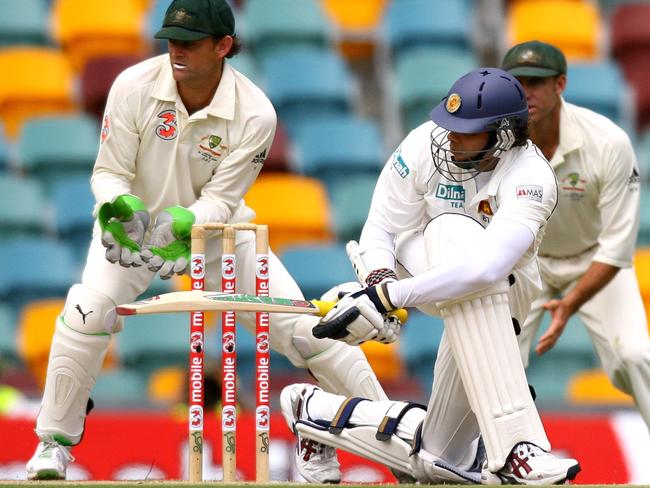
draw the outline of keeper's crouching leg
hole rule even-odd
[[[76,284],[70,289],[63,312],[57,320],[51,347],[45,387],[41,408],[37,419],[36,432],[40,439],[51,438],[64,445],[77,445],[82,438],[89,397],[103,363],[111,337],[119,322],[115,313],[115,303],[105,295],[80,284]]]

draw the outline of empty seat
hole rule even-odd
[[[25,119],[39,115],[71,111],[75,106],[72,95],[73,76],[68,62],[61,51],[49,48],[28,47],[0,48],[0,65],[12,67],[5,70],[0,78],[0,118],[4,124],[6,133],[10,140],[15,139],[19,133],[21,125]]]
[[[116,409],[137,408],[146,409],[149,405],[149,400],[147,386],[147,377],[137,369],[117,368],[113,368],[100,373],[91,392],[91,396],[97,409]]]
[[[54,3],[52,17],[55,37],[67,55],[75,72],[80,73],[87,61],[95,57],[110,55],[144,55],[150,45],[144,36],[144,13],[136,0],[114,0],[110,2],[89,2],[85,0],[58,0]]]
[[[241,52],[231,58],[227,59],[227,63],[243,74],[253,82],[259,85],[261,81],[261,76],[256,61],[250,53],[246,52]]]
[[[30,178],[21,178],[8,173],[0,173],[0,222],[2,222],[2,241],[21,235],[39,235],[46,232],[47,200],[41,187],[36,181]]]
[[[642,186],[640,198],[641,199],[640,208],[640,225],[638,233],[637,242],[637,246],[650,246],[650,185],[644,184]]]
[[[650,252],[650,247],[641,247],[636,249],[634,260],[634,266],[639,284],[640,292],[646,306],[646,311],[650,312]],[[650,313],[649,312],[648,318],[650,319]]]
[[[280,252],[284,246],[291,244],[310,243],[328,241],[333,238],[330,207],[325,185],[316,179],[292,174],[277,173],[260,176],[245,196],[245,201],[256,213],[255,223],[270,225],[270,245],[276,252]]]
[[[322,0],[322,5],[332,24],[335,31],[334,35],[340,50],[345,57],[351,60],[370,57],[373,53],[379,34],[379,27],[389,0],[357,0],[353,2],[346,0]]]
[[[24,125],[18,142],[17,153],[17,160],[19,165],[23,170],[43,183],[46,189],[59,179],[67,179],[73,176],[83,176],[89,179],[91,174],[99,146],[99,139],[100,129],[97,121],[88,115],[71,115],[40,117],[27,120]]]
[[[265,175],[271,172],[289,172],[289,139],[285,127],[281,120],[278,120],[275,134],[272,146],[266,159],[263,166],[262,173]]]
[[[124,321],[124,330],[116,335],[116,353],[122,364],[128,368],[136,368],[148,376],[151,372],[162,367],[177,365],[187,367],[189,347],[189,314],[174,313],[172,314],[138,315],[126,317]]]
[[[599,12],[594,2],[578,0],[517,0],[510,3],[506,18],[509,46],[533,39],[537,39],[554,45],[561,49],[569,60],[593,60],[598,57],[601,32]]]
[[[645,129],[650,123],[650,74],[650,35],[647,26],[650,21],[650,4],[639,2],[627,4],[622,4],[615,9],[611,18],[610,31],[612,54],[622,69],[626,78],[634,89],[636,98],[636,110],[638,129]]]
[[[332,51],[317,49],[300,49],[296,48],[283,51],[263,59],[262,66],[263,85],[266,92],[291,135],[294,129],[306,120],[320,117],[330,114],[345,113],[351,110],[353,99],[353,80],[343,60]]]
[[[261,61],[265,59],[268,54],[278,52],[288,47],[303,46],[322,48],[328,46],[330,39],[330,27],[328,19],[324,13],[318,0],[275,0],[271,3],[267,0],[247,0],[244,6],[242,19],[246,26],[245,38],[248,45],[250,45],[256,58]]]
[[[614,387],[604,371],[601,369],[588,369],[576,373],[571,377],[568,385],[567,396],[568,404],[576,406],[592,406],[611,407],[634,406],[633,398]]]
[[[12,160],[11,149],[10,145],[6,138],[3,125],[0,122],[0,172],[9,169],[12,164]]]
[[[53,184],[51,191],[51,199],[54,211],[54,224],[57,235],[72,246],[77,262],[84,262],[92,235],[94,220],[92,213],[95,204],[95,200],[90,187],[89,178],[82,176],[78,176],[73,178],[63,179]]]
[[[469,7],[469,3],[464,1],[432,0],[400,0],[391,2],[386,11],[384,21],[385,37],[393,57],[397,58],[412,49],[424,46],[430,47],[458,49],[472,51],[470,32],[472,21],[472,11]]]
[[[367,217],[378,176],[370,175],[358,175],[339,181],[335,187],[330,188],[329,193],[332,208],[333,224],[337,238],[342,242],[346,242],[352,239],[358,240]]]
[[[478,66],[477,60],[472,53],[465,51],[422,47],[410,51],[399,57],[396,62],[395,75],[397,99],[401,115],[403,130],[408,131],[429,120],[429,112],[441,99],[445,97],[449,89],[460,76],[474,69]]]
[[[17,351],[16,334],[15,313],[9,305],[2,303],[0,305],[0,363],[5,362],[10,362],[14,363],[18,361],[19,356]]]
[[[580,105],[600,113],[629,131],[634,128],[632,99],[630,98],[631,90],[624,78],[619,68],[614,62],[605,61],[596,63],[588,63],[570,64],[568,68],[566,89],[563,95],[567,101]]]
[[[433,379],[433,371],[444,328],[442,319],[425,314],[413,308],[409,313],[409,318],[401,330],[398,342],[401,355],[404,359],[409,374],[417,378],[424,392],[430,392]]]
[[[140,55],[115,55],[96,57],[89,60],[85,65],[81,73],[80,78],[81,103],[84,110],[96,118],[101,120],[109,91],[117,75],[130,66],[136,64],[143,59]]]
[[[0,17],[0,46],[16,45],[18,44],[43,45],[48,42],[48,26],[49,14],[47,2],[44,0],[21,0],[17,2],[13,0],[0,0],[0,10],[2,14]]]
[[[325,183],[328,189],[333,189],[339,182],[356,175],[370,175],[377,176],[383,165],[385,157],[383,143],[379,129],[374,122],[351,115],[333,116],[306,120],[297,127],[293,135],[292,171],[318,178]]]
[[[49,238],[39,237],[32,238],[23,237],[7,240],[0,243],[0,298],[16,307],[22,306],[31,300],[65,296],[70,286],[79,280],[79,273],[74,260],[71,249],[63,243]]]
[[[331,244],[327,245],[309,245],[293,246],[285,248],[280,257],[282,262],[296,281],[307,299],[317,299],[330,288],[345,282],[356,281],[356,277],[343,244]]]

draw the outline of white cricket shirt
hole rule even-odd
[[[563,101],[560,116],[560,143],[550,162],[557,175],[559,191],[558,207],[550,221],[539,251],[540,256],[565,257],[577,256],[590,250],[595,250],[595,254],[590,252],[588,261],[593,260],[619,267],[630,267],[632,263],[639,222],[640,180],[637,161],[629,138],[625,132],[607,118],[587,109]]]
[[[276,125],[276,115],[271,103],[261,90],[243,75],[225,63],[221,79],[212,101],[207,107],[189,116],[178,94],[168,55],[164,54],[141,62],[120,74],[110,90],[105,111],[100,146],[91,181],[93,192],[99,205],[125,193],[134,194],[143,200],[154,221],[156,214],[169,206],[182,205],[196,214],[196,223],[250,221],[254,216],[253,211],[245,206],[242,198],[258,175],[272,143]]]

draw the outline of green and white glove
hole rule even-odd
[[[102,233],[101,238],[102,243],[106,248],[106,259],[113,264],[117,262],[124,267],[141,266],[140,252],[145,232],[149,224],[150,218],[142,200],[133,195],[127,194],[116,197],[110,202],[105,203],[99,208],[98,219]]]
[[[190,259],[191,231],[196,216],[189,210],[180,206],[174,206],[164,210],[157,216],[150,240],[145,246],[140,255],[142,260],[148,264],[148,269],[154,272],[158,271],[161,279],[169,279],[175,274],[184,274]]]

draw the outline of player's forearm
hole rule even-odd
[[[585,273],[578,281],[575,287],[561,298],[569,307],[571,314],[575,313],[582,305],[588,301],[608,284],[618,272],[620,268],[607,264],[596,261],[593,261]]]

